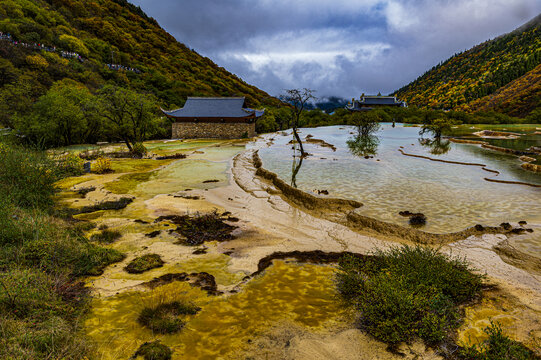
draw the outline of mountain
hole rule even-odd
[[[23,108],[42,95],[57,81],[68,78],[83,84],[93,92],[108,82],[156,95],[161,106],[169,108],[183,105],[187,96],[246,96],[247,106],[278,105],[279,101],[253,86],[177,41],[139,8],[123,0],[2,0],[0,8],[0,97],[6,98],[1,112],[16,112],[13,107]],[[20,94],[19,99],[12,99],[16,94]]]
[[[458,109],[470,111],[483,110],[496,110],[510,115],[523,117],[540,105],[540,73],[539,66],[541,62],[541,14],[514,31],[483,43],[456,55],[434,67],[411,83],[398,90],[393,94],[413,105],[424,108],[445,109]]]

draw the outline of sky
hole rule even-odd
[[[298,0],[130,0],[159,22],[161,26],[178,40],[246,81],[276,96],[291,88],[309,88],[315,90],[318,97],[338,96],[348,99],[363,94],[388,94],[412,81],[435,65],[456,53],[515,29],[541,12],[541,0]]]

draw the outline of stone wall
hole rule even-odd
[[[172,138],[175,139],[211,138],[226,139],[231,139],[247,137],[253,137],[256,135],[255,126],[255,122],[251,123],[209,123],[199,122],[195,123],[189,122],[176,122],[172,124]]]

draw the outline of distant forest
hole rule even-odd
[[[393,93],[411,105],[424,108],[467,111],[492,110],[523,118],[540,108],[541,102],[541,25],[541,14],[531,21],[513,32],[483,43],[467,51],[457,54],[434,67],[416,80]]]

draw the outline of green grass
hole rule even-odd
[[[501,327],[496,323],[490,323],[492,324],[483,330],[488,335],[488,339],[479,345],[463,348],[460,355],[462,359],[473,360],[529,360],[540,359],[533,352],[518,342],[512,340],[503,334]]]
[[[163,266],[164,262],[158,254],[147,254],[140,257],[134,259],[124,268],[128,273],[137,274],[142,273],[149,270]]]
[[[109,264],[122,260],[124,256],[119,251],[102,248],[89,242],[83,234],[94,226],[90,223],[75,221],[58,217],[54,210],[52,196],[56,190],[55,182],[66,174],[62,164],[49,158],[43,153],[0,142],[0,335],[0,359],[79,359],[82,354],[90,354],[92,350],[78,330],[81,316],[87,311],[89,304],[89,290],[78,278],[82,276],[99,274]]]
[[[122,237],[122,234],[118,231],[105,229],[100,232],[92,235],[90,238],[91,241],[96,241],[103,244],[110,244]]]
[[[346,303],[353,306],[358,312],[362,327],[376,338],[390,344],[395,344],[418,337],[430,344],[436,344],[446,339],[449,333],[459,325],[459,305],[480,295],[483,284],[483,276],[474,273],[464,260],[449,257],[429,248],[404,246],[386,251],[378,251],[373,258],[365,261],[351,257],[343,258],[340,264],[340,270],[337,275],[337,289]]]

